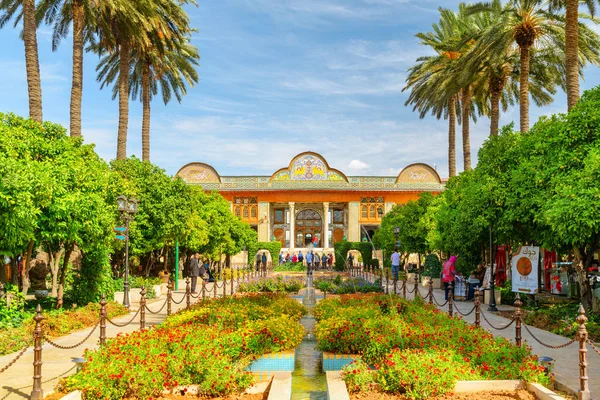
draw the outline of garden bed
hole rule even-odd
[[[453,318],[420,300],[408,301],[396,296],[376,294],[348,295],[323,300],[314,308],[313,313],[318,322],[315,331],[317,342],[321,350],[342,354],[356,354],[361,357],[343,369],[343,378],[351,392],[370,392],[377,387],[383,392],[404,395],[415,400],[450,394],[458,380],[518,380],[549,385],[551,381],[530,351],[525,347],[518,347],[503,338],[497,338],[487,331],[467,324],[459,318]]]
[[[320,277],[314,280],[314,287],[325,293],[343,295],[341,294],[360,293],[377,293],[382,291],[380,280],[378,279],[373,283],[367,281],[361,278],[348,278],[344,279],[339,273],[333,278],[322,278]]]
[[[197,385],[200,394],[213,397],[239,394],[252,385],[255,379],[246,369],[252,361],[267,353],[274,353],[295,348],[302,341],[304,330],[299,321],[307,310],[296,301],[281,294],[248,294],[201,301],[188,310],[183,310],[167,318],[164,323],[148,330],[138,331],[109,340],[108,344],[96,351],[86,351],[84,356],[88,361],[81,372],[60,381],[57,390],[64,392],[81,390],[88,399],[121,399],[129,397],[139,399],[158,398],[166,390],[172,390],[180,386]]]
[[[238,292],[243,293],[297,293],[304,285],[304,280],[299,278],[292,278],[281,276],[275,276],[277,277],[265,278],[240,283],[238,287]]]

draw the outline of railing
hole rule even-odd
[[[542,346],[553,349],[558,349],[566,347],[579,341],[578,351],[579,359],[579,372],[580,389],[578,393],[579,398],[591,398],[588,383],[587,345],[589,345],[593,352],[600,356],[600,349],[589,339],[586,325],[587,319],[584,308],[580,305],[576,320],[579,325],[577,333],[574,338],[565,343],[557,345],[551,345],[543,342],[523,323],[522,304],[519,293],[516,294],[515,309],[509,323],[503,326],[496,326],[491,323],[483,312],[481,306],[481,294],[483,290],[478,287],[475,291],[474,306],[470,311],[464,312],[459,309],[454,302],[454,292],[453,282],[449,283],[448,299],[441,303],[435,298],[433,287],[433,281],[430,277],[427,294],[421,295],[419,287],[419,276],[416,274],[412,290],[406,288],[409,283],[405,277],[401,280],[402,284],[400,288],[402,297],[407,300],[407,292],[426,301],[431,305],[435,304],[440,308],[448,306],[448,315],[453,318],[455,310],[460,315],[465,317],[475,313],[474,326],[481,327],[481,316],[491,328],[498,331],[507,329],[515,323],[515,342],[517,346],[522,346],[522,327],[526,330],[533,339]],[[390,277],[388,273],[384,274],[380,268],[367,267],[350,268],[350,275],[364,279],[372,283],[380,278],[385,293],[389,293]],[[393,294],[400,295],[398,291],[398,282],[394,279],[391,283]]]
[[[117,323],[108,317],[106,297],[102,294],[98,321],[84,339],[72,345],[61,345],[50,339],[43,331],[42,322],[45,318],[41,306],[38,304],[34,318],[35,324],[32,341],[25,346],[9,363],[0,369],[0,375],[14,365],[32,345],[34,353],[33,370],[33,388],[29,398],[33,400],[40,400],[44,398],[42,386],[42,355],[44,342],[59,349],[67,350],[74,349],[84,344],[94,333],[99,328],[99,346],[105,346],[107,338],[106,331],[107,323],[120,328],[134,323],[139,315],[139,330],[146,330],[146,312],[156,315],[162,313],[166,306],[166,316],[172,315],[172,304],[180,305],[185,301],[185,309],[189,309],[193,299],[205,299],[208,294],[206,281],[201,278],[201,292],[196,295],[192,294],[189,276],[186,280],[186,289],[181,299],[177,300],[173,297],[173,281],[169,282],[167,286],[167,296],[161,307],[156,311],[151,310],[147,305],[146,288],[142,286],[139,308],[131,318],[125,323]],[[241,283],[248,282],[268,276],[272,269],[271,262],[263,268],[258,269],[243,267],[233,268],[230,280],[221,274],[221,280],[216,279],[213,283],[213,299],[218,297],[218,289],[222,290],[221,297],[233,296]],[[234,280],[238,282],[234,286]]]

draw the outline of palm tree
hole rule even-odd
[[[519,81],[520,131],[526,133],[529,129],[529,105],[531,62],[532,50],[547,53],[553,51],[559,51],[564,54],[565,42],[565,23],[562,17],[547,11],[544,7],[545,3],[541,0],[511,0],[502,7],[502,9],[496,21],[481,37],[478,51],[490,54],[507,54],[516,42],[519,52],[519,68],[520,72]],[[597,63],[597,56],[600,45],[596,35],[592,34],[588,29],[580,24],[579,28],[586,38],[586,43],[580,43],[580,49],[581,63],[592,61]],[[494,12],[494,3],[480,3],[470,7],[470,13],[487,12]],[[581,51],[582,46],[587,49]]]
[[[187,92],[186,84],[192,86],[198,81],[198,74],[195,68],[198,64],[199,55],[197,48],[189,43],[185,43],[179,48],[172,49],[161,55],[157,53],[149,52],[133,51],[131,57],[133,64],[129,80],[130,95],[133,101],[139,96],[143,104],[142,137],[142,161],[149,161],[150,155],[150,105],[153,97],[157,95],[160,88],[164,105],[168,104],[173,95],[179,103]],[[98,79],[104,85],[113,84],[118,73],[119,63],[119,58],[117,54],[109,54],[102,59],[98,66]],[[113,98],[116,98],[119,92],[119,85],[113,85]]]
[[[61,41],[68,35],[71,22],[73,26],[72,83],[70,105],[70,136],[75,137],[80,137],[82,128],[81,121],[82,113],[81,109],[83,90],[83,66],[84,44],[90,41],[94,26],[93,10],[98,0],[44,0],[38,5],[37,16],[38,22],[42,21],[53,26],[52,50],[56,51]]]
[[[0,29],[15,16],[15,28],[21,19],[23,20],[23,30],[22,35],[25,48],[26,74],[28,87],[29,109],[30,118],[38,122],[43,122],[42,99],[42,93],[37,42],[37,27],[35,15],[36,12],[34,0],[0,0]]]

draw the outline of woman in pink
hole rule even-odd
[[[295,263],[298,261],[297,255],[294,253],[292,257],[292,262]]]
[[[449,260],[444,264],[442,275],[442,280],[444,285],[445,291],[445,300],[448,300],[449,286],[451,281],[452,283],[456,275],[456,270],[455,265],[457,257],[452,255]]]

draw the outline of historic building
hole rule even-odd
[[[216,190],[230,202],[234,214],[247,222],[257,230],[260,241],[279,240],[285,250],[302,248],[331,249],[334,243],[345,238],[349,241],[367,240],[379,226],[382,216],[396,204],[402,204],[417,198],[422,191],[441,192],[445,186],[436,171],[426,164],[413,164],[404,168],[398,176],[385,177],[375,176],[347,176],[339,170],[332,168],[322,156],[313,152],[306,152],[295,156],[287,166],[276,171],[270,176],[220,176],[214,168],[207,164],[199,162],[190,163],[181,168],[177,174],[189,184],[202,186],[205,191]]]

